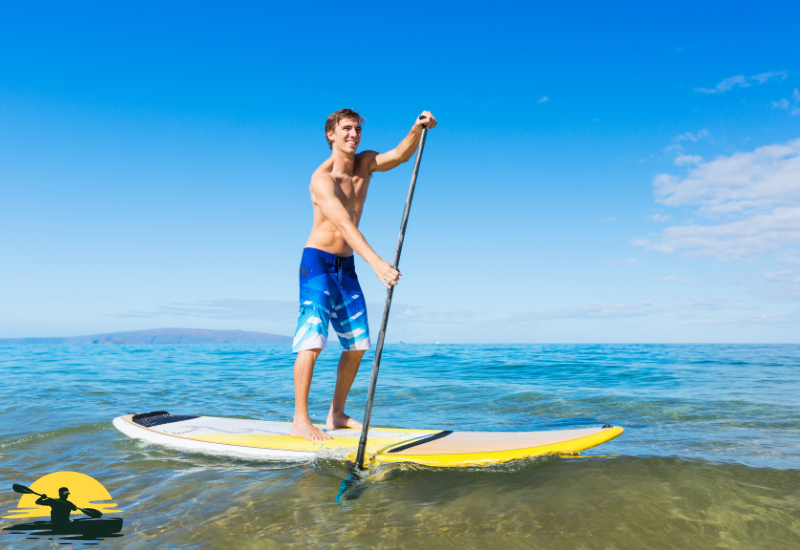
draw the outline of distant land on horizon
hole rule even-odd
[[[285,344],[289,345],[293,341],[292,337],[267,333],[237,330],[218,330],[196,329],[162,328],[148,330],[120,332],[70,337],[30,338],[20,338],[0,339],[0,345],[19,345],[102,344]]]

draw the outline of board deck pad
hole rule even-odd
[[[171,415],[164,410],[152,413],[120,416],[113,421],[114,426],[128,436],[158,444],[210,453],[229,454],[272,459],[305,460],[324,456],[351,460],[355,455],[361,434],[361,430],[347,429],[326,430],[333,438],[325,441],[310,441],[289,435],[291,424],[286,422],[188,415]],[[614,438],[624,431],[619,427],[605,426],[594,428],[529,432],[461,432],[373,427],[369,430],[366,452],[370,463],[395,462],[411,462],[436,466],[462,466],[494,463],[547,454],[575,454]]]

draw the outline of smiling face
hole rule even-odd
[[[354,154],[359,144],[361,136],[361,125],[364,120],[358,112],[350,109],[342,109],[331,114],[328,118],[325,124],[325,134],[329,147],[333,150],[335,145],[338,150],[348,154]]]
[[[327,135],[332,148],[336,148],[348,154],[355,154],[360,143],[362,127],[359,120],[351,118],[343,118],[338,123]]]

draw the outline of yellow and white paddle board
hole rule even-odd
[[[361,432],[351,429],[326,430],[333,439],[315,442],[289,435],[291,423],[206,416],[173,415],[163,411],[121,416],[113,419],[113,425],[127,436],[156,444],[200,452],[279,460],[307,460],[326,456],[350,460],[354,459]],[[407,462],[442,467],[484,465],[549,454],[575,454],[608,441],[623,433],[622,427],[606,426],[594,428],[529,432],[463,432],[385,428],[370,428],[366,452],[368,464]]]

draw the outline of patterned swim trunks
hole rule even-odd
[[[314,248],[304,248],[300,269],[300,310],[298,324],[293,344],[293,352],[326,347],[328,336],[328,324],[331,323],[341,345],[346,351],[369,349],[370,345],[366,306],[355,269],[353,256],[342,257]]]

